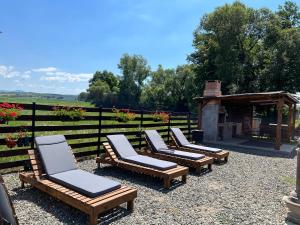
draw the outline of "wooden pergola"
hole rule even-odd
[[[241,106],[252,105],[252,106],[259,105],[269,106],[276,107],[277,114],[277,118],[275,144],[275,149],[279,150],[282,142],[282,119],[283,109],[285,105],[288,106],[288,137],[289,139],[294,136],[295,128],[295,124],[296,114],[298,99],[292,94],[281,91],[275,92],[250,93],[241,94],[227,95],[214,96],[198,97],[194,98],[199,102],[199,115],[199,122],[198,126],[201,130],[202,110],[204,106],[213,102],[216,104],[224,105],[224,104],[228,105],[232,104]]]

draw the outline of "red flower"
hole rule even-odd
[[[6,113],[4,112],[0,112],[0,117],[6,117]]]
[[[17,117],[17,113],[13,111],[14,112],[10,112],[9,115],[11,117]]]

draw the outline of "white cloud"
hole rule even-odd
[[[49,72],[45,74],[45,75],[41,77],[41,80],[52,81],[62,81],[73,82],[77,82],[88,81],[94,75],[91,73],[72,73],[60,71],[56,71],[58,72]]]
[[[44,67],[46,68],[41,68],[33,69],[30,71],[37,72],[43,72],[41,73],[54,72],[59,70],[55,67]]]
[[[55,67],[46,67],[42,68],[39,68],[30,70],[33,72],[42,74],[40,80],[49,81],[57,81],[64,82],[62,81],[71,82],[82,82],[87,81],[94,75],[91,73],[73,73],[62,71]]]
[[[29,79],[31,77],[30,73],[27,72],[29,71],[23,72],[17,70],[12,66],[10,66],[0,65],[0,77],[2,77],[6,79],[16,78],[19,77],[17,78]]]
[[[55,67],[44,67],[32,69],[27,70],[23,71],[18,70],[11,66],[0,65],[0,78],[2,77],[5,79],[12,79],[12,78],[19,84],[23,82],[24,80],[28,80],[31,81],[32,76],[38,76],[38,78],[36,77],[38,79],[42,81],[48,81],[67,82],[71,83],[80,82],[86,82],[90,79],[92,78],[93,74],[91,73],[74,73],[63,71]],[[34,83],[38,82],[36,81],[36,79]]]

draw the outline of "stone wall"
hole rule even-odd
[[[218,126],[219,108],[219,104],[215,103],[211,104],[207,104],[202,110],[202,130],[204,131],[204,135],[203,138],[204,142],[209,141],[207,142],[213,141],[217,141],[218,137]]]

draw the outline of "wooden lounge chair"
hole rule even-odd
[[[195,169],[197,173],[201,173],[204,166],[208,166],[207,167],[210,172],[212,170],[213,158],[211,157],[206,156],[202,154],[186,152],[177,150],[171,149],[167,146],[162,138],[156,130],[146,130],[145,133],[145,138],[149,148],[141,153],[142,154],[164,160],[175,162],[181,165],[190,167]]]
[[[214,158],[216,160],[215,161],[219,162],[223,161],[224,162],[228,162],[229,152],[221,149],[203,146],[190,143],[179,128],[171,128],[171,137],[176,148],[181,150],[196,153],[201,153]]]
[[[19,175],[23,188],[25,183],[28,183],[32,186],[71,206],[80,210],[90,216],[90,225],[96,225],[99,214],[119,206],[120,204],[127,203],[127,209],[132,210],[134,206],[134,200],[137,196],[137,189],[119,185],[115,182],[105,178],[78,169],[68,170],[65,172],[52,174],[53,170],[57,170],[67,166],[73,162],[76,165],[74,161],[75,159],[70,148],[65,141],[50,145],[45,145],[43,151],[41,147],[37,148],[40,150],[30,150],[28,151],[33,170],[32,172],[24,172]],[[61,139],[65,140],[63,135],[54,135],[49,137]],[[65,176],[65,180],[60,176],[63,174],[68,174],[69,170],[71,173],[69,176]],[[57,166],[50,164],[53,159],[57,161]],[[112,187],[105,189],[101,189],[101,181],[103,181],[104,187]],[[76,174],[72,184],[72,173],[77,173]],[[49,163],[48,155],[54,156]],[[69,153],[64,149],[67,145],[69,149]],[[84,190],[88,184],[89,186],[85,193]],[[50,151],[48,150],[54,147],[57,148]],[[60,165],[59,162],[64,162],[64,165]],[[37,138],[35,139],[37,146],[38,146]],[[110,182],[113,182],[111,186]]]
[[[100,167],[100,163],[113,165],[130,171],[151,176],[156,177],[163,179],[165,188],[171,188],[171,182],[173,179],[182,176],[182,182],[186,183],[186,179],[188,172],[188,168],[176,164],[171,162],[160,160],[150,157],[144,156],[137,154],[128,140],[124,135],[108,135],[107,137],[110,143],[103,143],[104,148],[106,152],[106,156],[103,158],[97,157],[96,161]]]
[[[8,224],[13,225],[19,225],[17,217],[13,205],[9,196],[8,191],[4,183],[4,181],[1,175],[0,176],[0,225],[4,225]]]

